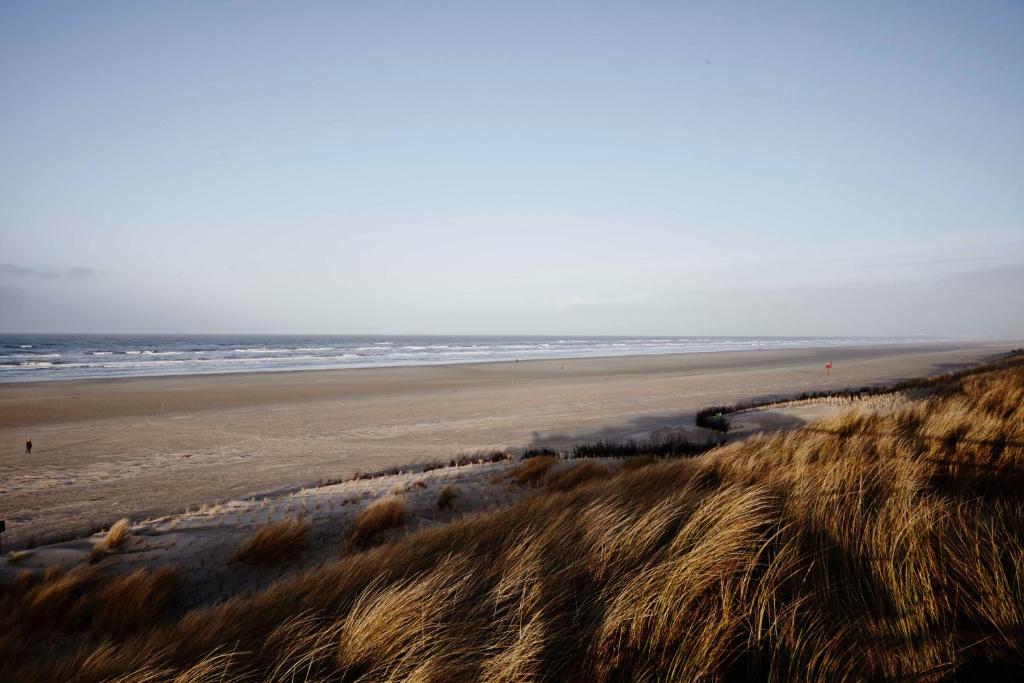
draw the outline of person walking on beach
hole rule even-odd
[[[30,437],[29,437],[26,442],[26,448],[25,453],[27,454],[31,454],[32,448],[32,441]]]

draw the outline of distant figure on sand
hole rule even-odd
[[[31,438],[28,438],[26,442],[26,448],[25,453],[27,454],[31,454],[32,448],[32,442]]]

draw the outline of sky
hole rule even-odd
[[[683,3],[679,2],[66,2],[0,2],[0,332],[443,334],[915,335],[1024,337],[1024,2]]]

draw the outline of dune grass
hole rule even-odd
[[[110,551],[115,551],[121,548],[126,540],[131,536],[130,519],[124,518],[114,523],[106,535],[103,542],[106,548]]]
[[[177,590],[177,573],[168,567],[152,571],[141,569],[119,576],[97,565],[83,564],[67,571],[54,567],[39,576],[24,572],[12,583],[0,586],[0,680],[63,680],[65,676],[51,676],[48,670],[54,647],[63,643],[66,647],[81,642],[83,637],[97,639],[122,638],[157,625]],[[90,656],[96,657],[106,646],[100,645],[91,650]],[[12,669],[22,669],[18,674],[10,673]]]
[[[457,495],[457,491],[453,485],[447,484],[442,489],[438,497],[437,506],[439,510],[451,510],[453,507],[454,499]]]
[[[891,411],[850,410],[789,433],[756,436],[693,458],[659,460],[603,478],[591,477],[564,492],[545,487],[510,508],[487,512],[418,532],[280,581],[261,593],[189,613],[174,622],[115,632],[98,630],[44,656],[20,639],[32,619],[19,609],[7,615],[0,653],[24,648],[33,655],[4,660],[3,680],[262,680],[402,681],[407,680],[779,680],[805,681],[1021,679],[1024,661],[1024,364],[1015,359],[1004,366],[932,384],[933,393]],[[379,529],[396,515],[369,507],[363,524]],[[9,599],[20,605],[36,589],[30,586]],[[385,505],[396,510],[405,502],[391,497]],[[526,481],[543,482],[551,463],[540,474]]]
[[[537,456],[524,460],[512,470],[509,476],[515,479],[518,484],[522,486],[528,486],[538,484],[545,476],[550,468],[558,462],[558,458],[554,456],[542,455],[544,456]]]
[[[644,456],[640,456],[624,458],[619,465],[620,470],[631,470],[640,468],[654,463],[658,460],[653,456],[648,455]]]
[[[7,565],[17,565],[28,559],[34,554],[33,550],[13,550],[8,553],[7,558]]]
[[[562,471],[551,474],[545,478],[545,485],[549,490],[566,491],[588,481],[605,478],[611,475],[611,471],[607,466],[590,461],[584,461],[572,465]]]
[[[110,553],[115,552],[122,547],[127,540],[131,537],[132,533],[129,519],[123,518],[113,524],[100,541],[95,544],[91,550],[89,557],[89,563],[96,563]]]
[[[348,539],[349,548],[358,549],[367,547],[378,541],[387,530],[404,525],[406,520],[407,512],[406,502],[403,495],[393,495],[379,499],[373,502],[360,512],[355,521],[354,527]]]
[[[268,565],[279,564],[294,560],[309,545],[311,524],[307,519],[289,519],[263,527],[240,543],[232,557],[232,561],[256,565]]]

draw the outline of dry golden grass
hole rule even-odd
[[[627,470],[633,470],[653,464],[656,460],[656,458],[652,456],[649,455],[645,456],[636,456],[623,458],[620,464],[620,468]]]
[[[348,540],[349,546],[353,548],[362,548],[374,544],[389,529],[404,525],[406,518],[406,502],[404,496],[398,495],[392,495],[375,501],[362,510],[355,520],[355,524]]]
[[[124,543],[132,534],[130,526],[130,519],[124,518],[113,524],[104,539],[104,544],[109,551],[115,551],[121,548]]]
[[[454,500],[457,494],[457,492],[454,486],[450,484],[443,487],[439,495],[437,506],[439,510],[448,510],[452,509]]]
[[[3,674],[18,668],[18,677],[29,680],[59,680],[67,677],[52,675],[50,669],[53,654],[50,650],[56,643],[80,641],[83,635],[97,639],[126,637],[130,634],[156,626],[173,598],[177,587],[177,573],[168,567],[152,571],[140,569],[126,575],[116,575],[98,566],[85,564],[66,571],[53,566],[40,575],[24,572],[11,584],[0,587],[0,680],[10,680],[12,676]],[[90,655],[106,647],[100,645]]]
[[[533,485],[539,483],[547,473],[550,468],[558,462],[558,458],[553,456],[536,456],[522,461],[510,474],[520,485],[525,486]]]
[[[19,564],[30,557],[35,553],[31,550],[17,550],[8,552],[7,561],[7,565],[15,565]]]
[[[1024,366],[1012,361],[1004,367],[930,386],[934,393],[888,413],[851,410],[795,432],[758,436],[691,459],[661,461],[559,492],[543,488],[516,505],[424,530],[278,582],[266,591],[186,614],[174,623],[142,626],[131,632],[93,634],[74,641],[21,641],[32,612],[5,609],[0,652],[30,652],[0,667],[2,680],[268,680],[359,681],[450,680],[755,680],[800,681],[1021,679],[1024,672]],[[35,583],[9,591],[13,604],[34,604]],[[67,605],[54,598],[38,609],[49,616],[67,611]],[[82,599],[93,589],[56,591]],[[375,519],[395,519],[377,510]]]
[[[546,477],[545,484],[547,488],[557,491],[566,491],[588,481],[605,478],[611,475],[611,470],[605,465],[585,460],[552,475]]]
[[[122,518],[113,524],[101,540],[94,545],[88,558],[90,563],[94,563],[105,557],[108,553],[115,552],[122,547],[127,540],[131,537],[132,533],[130,525],[130,520],[126,518]]]
[[[311,524],[307,519],[288,519],[262,528],[240,543],[233,556],[232,561],[256,565],[271,565],[292,561],[309,545]]]

